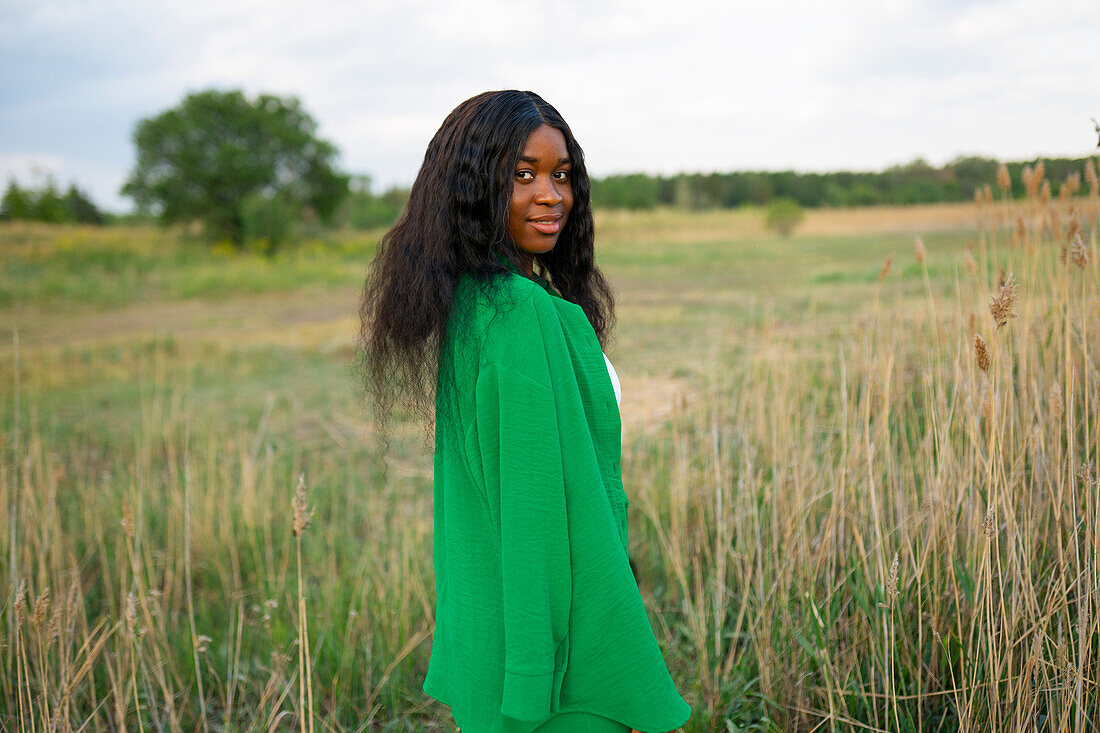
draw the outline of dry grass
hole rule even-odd
[[[771,349],[748,349],[748,358],[710,376],[713,398],[675,421],[668,447],[647,443],[646,464],[666,470],[670,492],[663,481],[643,481],[638,501],[649,520],[661,565],[677,588],[693,665],[706,705],[746,724],[754,718],[730,697],[730,684],[750,679],[760,697],[771,702],[771,723],[782,730],[861,727],[882,730],[1087,730],[1100,716],[1100,691],[1097,686],[1100,491],[1091,468],[1097,454],[1099,376],[1092,358],[1099,333],[1095,259],[1097,198],[1088,200],[1090,243],[1066,266],[1057,261],[1066,233],[1037,182],[1034,197],[1020,204],[984,200],[979,212],[985,222],[966,273],[959,273],[950,299],[937,297],[925,266],[932,257],[918,240],[913,252],[924,278],[926,302],[883,306],[877,297],[826,362],[811,365],[797,340],[770,333]],[[1012,236],[1010,221],[1025,221],[1023,236]],[[890,287],[889,268],[884,266],[879,286]]]
[[[602,211],[597,213],[597,224],[603,237],[638,242],[692,243],[702,241],[722,241],[769,237],[761,210],[751,207],[729,210],[713,210],[687,213],[674,209],[635,212],[625,211]],[[823,236],[950,231],[972,227],[977,214],[977,206],[973,203],[943,203],[906,206],[884,206],[806,209],[805,218],[796,230],[802,236]]]

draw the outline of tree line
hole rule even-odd
[[[976,189],[996,178],[1000,161],[991,158],[961,157],[937,168],[921,160],[875,172],[798,173],[791,171],[772,172],[682,173],[669,176],[622,174],[592,179],[592,196],[595,207],[643,210],[663,206],[691,209],[734,208],[745,205],[767,205],[777,199],[790,200],[806,208],[893,204],[898,205],[969,200]],[[100,210],[86,193],[74,184],[62,195],[50,179],[40,187],[22,186],[11,179],[0,203],[0,219],[103,224],[115,218]],[[400,213],[409,194],[407,187],[392,186],[380,193],[373,192],[369,175],[352,175],[347,177],[347,189],[332,213],[330,225],[366,230],[391,225]],[[1088,158],[1049,158],[1043,160],[1055,196],[1067,178],[1082,170]],[[266,219],[278,214],[253,201],[242,209],[242,233],[261,236]],[[1029,163],[1011,162],[1005,164],[1011,176],[1013,197],[1021,199],[1025,195],[1022,171]],[[266,221],[270,233],[291,223]]]
[[[20,186],[14,179],[10,179],[0,202],[0,220],[26,220],[53,223],[76,223],[100,225],[106,223],[109,217],[97,207],[87,194],[72,183],[64,194],[60,193],[52,178],[47,178],[45,182],[37,186]]]
[[[921,159],[875,172],[840,171],[825,173],[799,173],[792,171],[756,171],[717,173],[684,173],[667,176],[652,176],[640,173],[609,176],[591,181],[593,205],[607,208],[644,209],[667,206],[691,209],[734,208],[744,205],[764,205],[776,198],[790,199],[807,208],[858,206],[885,204],[901,205],[972,200],[976,189],[996,179],[1001,162],[995,159],[970,156],[959,157],[938,168]],[[1067,179],[1083,171],[1087,158],[1044,158],[1043,162],[1055,196]],[[1011,176],[1013,198],[1021,198],[1025,195],[1022,172],[1027,162],[1008,162],[1007,167]]]

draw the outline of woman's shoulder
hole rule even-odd
[[[468,272],[461,276],[455,294],[455,310],[468,315],[466,326],[491,330],[505,329],[527,324],[539,314],[554,314],[552,298],[541,285],[516,273],[495,273],[485,278]]]
[[[516,273],[502,273],[483,278],[470,274],[463,274],[455,291],[453,324],[461,341],[480,352],[480,362],[496,362],[504,364],[527,357],[532,350],[541,351],[545,349],[546,338],[553,328],[561,328],[552,297],[539,284]]]

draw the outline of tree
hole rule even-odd
[[[33,215],[31,208],[32,204],[28,191],[20,187],[14,179],[10,178],[7,188],[0,203],[0,219],[9,221],[31,219]]]
[[[64,200],[58,192],[57,188],[52,176],[47,176],[44,187],[39,191],[35,192],[33,208],[33,218],[38,221],[49,223],[60,223],[67,220],[67,212]]]
[[[74,184],[71,184],[63,200],[68,220],[83,223],[100,225],[104,223],[105,218],[89,197]]]
[[[770,202],[767,209],[765,224],[768,228],[777,232],[782,236],[789,236],[804,217],[803,209],[792,199],[784,197],[776,197]]]
[[[340,216],[341,224],[357,229],[367,229],[391,226],[400,215],[407,201],[409,193],[408,189],[392,186],[380,195],[374,195],[371,191],[371,180],[369,175],[352,175],[350,186],[350,193],[341,208]]]
[[[316,137],[317,124],[294,97],[284,98],[264,94],[251,101],[242,92],[209,90],[188,95],[178,106],[138,123],[133,137],[137,150],[137,163],[121,193],[134,199],[140,211],[155,211],[163,223],[202,220],[210,237],[224,237],[242,247],[246,232],[246,216],[260,198],[279,203],[285,214],[328,221],[347,192],[348,178],[337,170],[334,162],[338,152],[334,145]]]

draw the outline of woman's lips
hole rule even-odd
[[[529,222],[536,230],[543,234],[553,234],[558,233],[561,227],[561,217],[551,218],[530,219]]]

